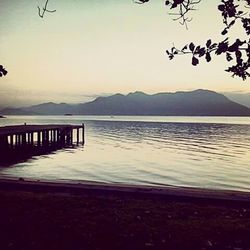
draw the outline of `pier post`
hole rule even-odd
[[[46,144],[46,139],[45,136],[46,138],[45,132],[46,131],[42,131],[42,146],[45,146]]]
[[[69,138],[70,134],[69,136],[69,131],[67,130],[65,131],[66,141],[66,145],[69,145]]]
[[[65,144],[65,131],[61,129],[59,131],[59,136],[60,146],[64,146]]]
[[[50,145],[49,144],[49,139],[50,141],[49,136],[49,130],[46,130],[46,146]]]
[[[57,134],[56,132],[57,136],[57,144],[61,145],[60,144],[60,131],[61,130],[57,129]]]
[[[73,128],[71,128],[70,133],[70,144],[72,147],[73,143]]]
[[[3,136],[0,137],[0,146],[1,150],[7,149],[8,147],[8,137],[7,137],[3,135]]]
[[[41,133],[39,130],[37,133],[37,146],[40,147],[41,145]]]
[[[27,133],[27,143],[30,144],[30,133]]]
[[[82,124],[82,145],[86,144],[85,143],[85,127],[83,122]]]
[[[51,132],[51,145],[55,144],[54,143],[54,129],[52,129]]]
[[[13,139],[14,135],[10,135],[10,146],[13,150],[14,146],[14,140]]]
[[[17,141],[17,146],[20,146],[21,142],[21,135],[19,134],[16,135]]]
[[[51,130],[48,130],[48,145],[52,144],[51,143]]]
[[[54,131],[54,141],[56,145],[58,142],[58,135],[57,137],[58,130],[56,128]]]
[[[35,133],[31,132],[31,145],[34,146],[34,134]]]
[[[58,144],[58,130],[56,128],[54,132],[55,132],[55,136],[54,134],[55,138],[55,144]]]
[[[30,140],[29,133],[26,133],[26,138],[27,144],[30,144]]]
[[[79,128],[77,128],[77,145],[79,145]]]
[[[50,130],[50,132],[51,138],[50,136],[51,143],[49,144],[53,145],[54,141],[54,130],[52,130],[54,129]]]
[[[24,133],[21,135],[22,139],[22,144],[25,145],[26,145],[26,133]]]
[[[19,143],[18,136],[19,135],[15,134],[15,144],[17,147]]]

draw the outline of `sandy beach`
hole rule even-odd
[[[7,249],[250,249],[250,193],[239,192],[204,190],[192,188],[180,188],[172,187],[160,188],[83,183],[79,184],[73,183],[68,184],[28,181],[22,180],[0,180],[0,200],[0,249]]]

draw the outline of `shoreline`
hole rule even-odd
[[[162,187],[156,186],[122,184],[118,184],[83,181],[79,182],[55,182],[51,181],[23,179],[24,178],[14,179],[0,178],[0,188],[3,190],[23,191],[40,192],[65,193],[76,194],[111,194],[136,196],[161,197],[169,200],[197,202],[195,201],[203,201],[215,203],[229,203],[233,202],[242,203],[250,203],[250,192],[229,190],[216,190],[194,187],[189,187],[167,186]]]
[[[56,183],[40,181],[16,180],[6,180],[0,179],[0,249],[9,249],[42,250],[46,249],[61,250],[83,249],[88,250],[100,250],[113,249],[128,250],[132,249],[137,250],[152,249],[156,250],[177,249],[208,250],[249,249],[250,243],[250,193],[234,191],[219,191],[191,188],[168,187],[160,188],[126,185],[91,183]]]

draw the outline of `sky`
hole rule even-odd
[[[217,40],[221,39],[220,33],[223,29],[222,18],[217,10],[218,0],[203,1],[197,6],[197,10],[189,13],[193,19],[187,30],[177,22],[172,21],[173,16],[168,15],[169,9],[164,6],[164,1],[154,0],[147,4],[139,5],[130,0],[50,0],[49,9],[56,9],[55,13],[51,14],[47,13],[43,19],[38,16],[37,5],[42,6],[45,0],[0,0],[0,63],[6,67],[9,73],[6,77],[0,78],[0,106],[20,106],[52,101],[73,103],[89,101],[98,96],[103,96],[118,93],[126,94],[130,92],[141,91],[151,94],[161,92],[173,92],[183,90],[208,89],[220,92],[250,93],[250,80],[244,82],[238,78],[232,78],[229,73],[224,71],[228,66],[223,58],[217,56],[212,59],[212,63],[202,62],[199,66],[193,67],[189,56],[180,56],[170,62],[165,51],[173,45],[180,47],[190,42],[205,44],[208,37]],[[232,31],[233,35],[241,36],[237,28]]]

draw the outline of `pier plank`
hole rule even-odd
[[[54,124],[47,124],[45,125],[22,125],[6,126],[0,127],[0,135],[8,135],[15,134],[28,133],[42,131],[51,130],[55,130],[60,129],[58,130],[69,129],[73,129],[82,128],[82,125],[78,125]]]

